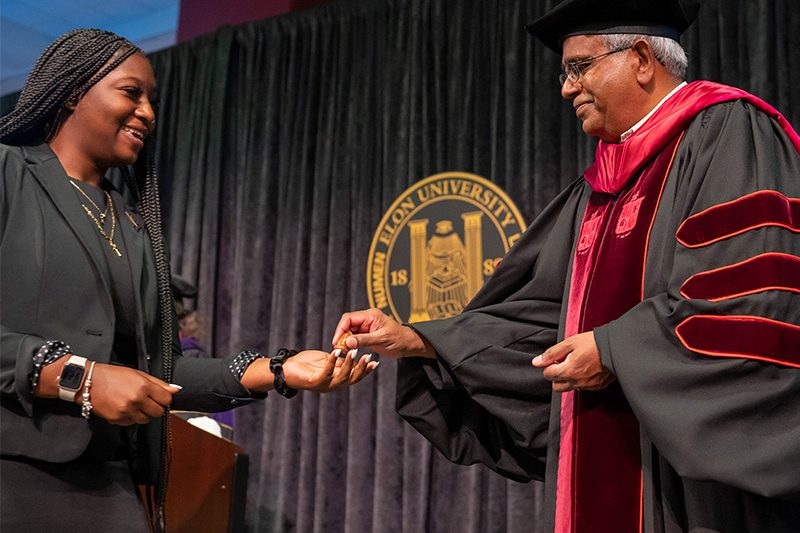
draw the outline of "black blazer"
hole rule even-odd
[[[2,423],[0,427],[0,451],[5,455],[21,456],[53,462],[64,462],[77,458],[85,449],[91,437],[89,425],[80,415],[80,406],[60,400],[43,400],[32,395],[29,380],[33,367],[32,356],[45,341],[55,339],[68,343],[73,352],[101,363],[109,362],[115,328],[115,315],[106,268],[100,268],[107,259],[96,234],[96,228],[80,209],[62,166],[48,145],[17,147],[0,145],[0,325],[0,399]],[[164,354],[160,353],[158,305],[154,260],[146,230],[135,226],[122,210],[133,211],[116,191],[111,194],[119,212],[118,230],[125,243],[136,298],[138,361],[139,369],[160,377]],[[173,382],[184,387],[174,398],[173,408],[220,412],[256,400],[234,377],[228,367],[229,360],[182,358],[176,330],[173,348]],[[157,457],[160,438],[160,422],[156,420],[149,423],[146,449],[152,458]]]

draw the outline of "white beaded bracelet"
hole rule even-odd
[[[90,417],[92,406],[90,399],[90,390],[92,382],[92,376],[93,372],[96,362],[92,361],[88,372],[85,380],[84,387],[82,395],[82,401],[81,414],[87,421]]]

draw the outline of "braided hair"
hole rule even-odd
[[[47,135],[54,130],[55,122],[67,103],[74,103],[97,82],[133,54],[143,52],[127,40],[111,32],[93,29],[76,29],[62,35],[48,46],[36,62],[27,79],[14,110],[0,119],[0,142],[8,144],[36,143],[50,140]]]
[[[76,29],[62,35],[48,46],[36,62],[27,79],[14,109],[0,119],[0,142],[15,145],[36,144],[50,141],[61,123],[67,104],[74,104],[95,84],[133,54],[144,54],[142,50],[124,38],[111,32],[97,29]],[[151,242],[156,264],[161,329],[160,344],[163,365],[161,378],[168,382],[172,382],[173,301],[165,242],[162,230],[157,174],[155,166],[155,139],[152,133],[146,139],[132,172],[127,168],[120,168],[128,186],[133,192]],[[168,471],[170,435],[167,412],[162,419],[162,449],[158,485],[158,509],[153,514],[153,529],[163,529],[163,505],[166,493],[166,476]]]

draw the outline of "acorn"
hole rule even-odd
[[[345,331],[336,342],[334,348],[342,350],[343,354],[347,353],[349,349],[346,344],[346,339],[353,334],[349,331]]]

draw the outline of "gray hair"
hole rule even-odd
[[[668,72],[679,79],[684,80],[688,64],[686,52],[678,42],[670,38],[657,36],[632,34],[602,34],[601,37],[606,47],[610,50],[620,49],[633,46],[636,41],[643,40],[649,43],[653,51],[655,59],[664,66]]]

